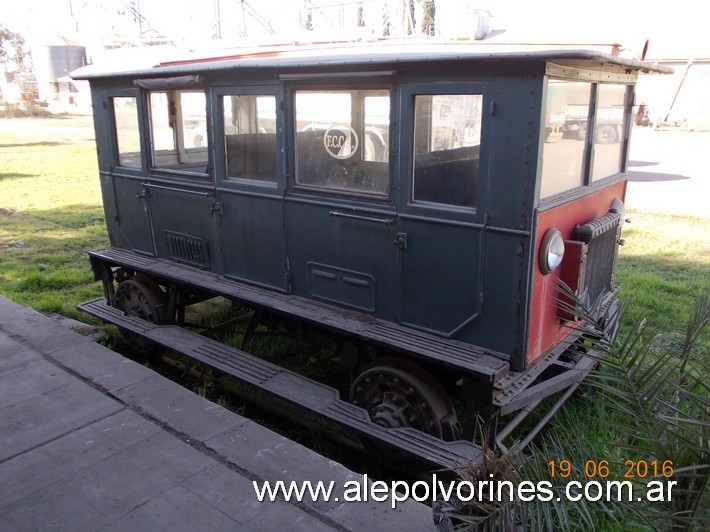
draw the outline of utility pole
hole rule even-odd
[[[79,33],[79,29],[78,22],[75,17],[74,14],[73,5],[72,0],[68,0],[69,4],[70,15],[71,19],[74,24],[75,28],[75,32],[78,34]]]
[[[220,39],[222,38],[221,17],[220,0],[214,0],[215,23],[214,26],[215,30],[214,33],[213,38]]]
[[[680,92],[683,86],[688,75],[690,69],[694,62],[694,58],[690,58],[687,63],[684,72],[676,89],[669,105],[663,119],[654,125],[654,130],[659,126],[667,123],[677,99]]]

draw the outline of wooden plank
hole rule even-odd
[[[80,309],[107,322],[143,336],[154,342],[253,386],[263,391],[331,421],[347,427],[364,437],[396,449],[436,467],[450,470],[468,462],[479,463],[482,459],[481,447],[463,440],[447,442],[412,428],[387,429],[372,422],[366,410],[342,400],[337,390],[227,345],[174,325],[155,325],[139,318],[127,315],[100,299],[79,305]]]

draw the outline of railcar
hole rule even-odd
[[[272,47],[217,56],[197,55],[132,71],[104,72],[88,66],[73,76],[91,82],[100,180],[110,247],[88,253],[96,280],[103,282],[104,298],[79,305],[85,311],[119,327],[137,348],[147,341],[160,344],[302,409],[342,425],[363,438],[440,467],[481,458],[480,425],[491,442],[505,449],[511,433],[543,400],[549,411],[516,445],[525,444],[580,383],[595,362],[583,352],[585,328],[571,307],[580,302],[605,312],[616,301],[615,267],[622,223],[635,81],[641,72],[662,73],[664,68],[594,50],[547,48],[496,49],[482,44],[426,43]],[[326,348],[353,376],[348,390],[318,382],[253,355],[253,336],[264,329],[311,340],[314,358]],[[186,326],[185,308],[216,296],[227,299],[242,311],[233,323],[245,323],[239,349]],[[565,135],[563,123],[584,123],[584,134]],[[612,136],[607,117],[614,116]]]

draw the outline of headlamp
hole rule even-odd
[[[549,274],[559,267],[563,259],[565,248],[564,241],[561,232],[555,228],[549,228],[545,234],[542,241],[539,258],[539,264],[541,272],[545,275]]]

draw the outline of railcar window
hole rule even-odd
[[[186,91],[158,91],[149,93],[152,151],[152,165],[156,168],[203,174],[207,172],[208,154],[206,123],[206,98],[204,92]]]
[[[624,122],[626,85],[599,84],[597,94],[597,105],[596,124],[594,141],[595,146],[592,170],[592,181],[619,173],[621,169],[621,142]]]
[[[137,109],[137,99],[134,97],[113,97],[113,108],[116,132],[117,152],[119,166],[130,167],[141,167],[141,157],[140,140]]]
[[[415,97],[414,144],[413,200],[417,201],[472,208],[476,206],[476,192],[478,181],[480,154],[482,107],[483,95],[468,94],[470,95],[419,95]]]
[[[227,178],[241,178],[268,181],[276,181],[277,175],[276,122],[276,98],[272,96],[244,95],[231,95],[222,97],[222,104],[224,124]]]
[[[385,90],[352,90],[348,91],[298,91],[295,96],[296,128],[296,184],[374,194],[386,194],[389,186],[389,128],[390,106],[389,92]]]
[[[570,82],[559,80],[549,80],[547,97],[545,143],[543,150],[543,157],[541,191],[541,199],[583,185],[584,171],[585,144],[591,99],[591,83],[583,82]]]
[[[176,152],[176,140],[175,133],[173,129],[174,123],[170,116],[174,113],[174,106],[171,106],[170,100],[168,94],[163,92],[155,92],[150,94],[151,139],[155,158],[162,153]]]

